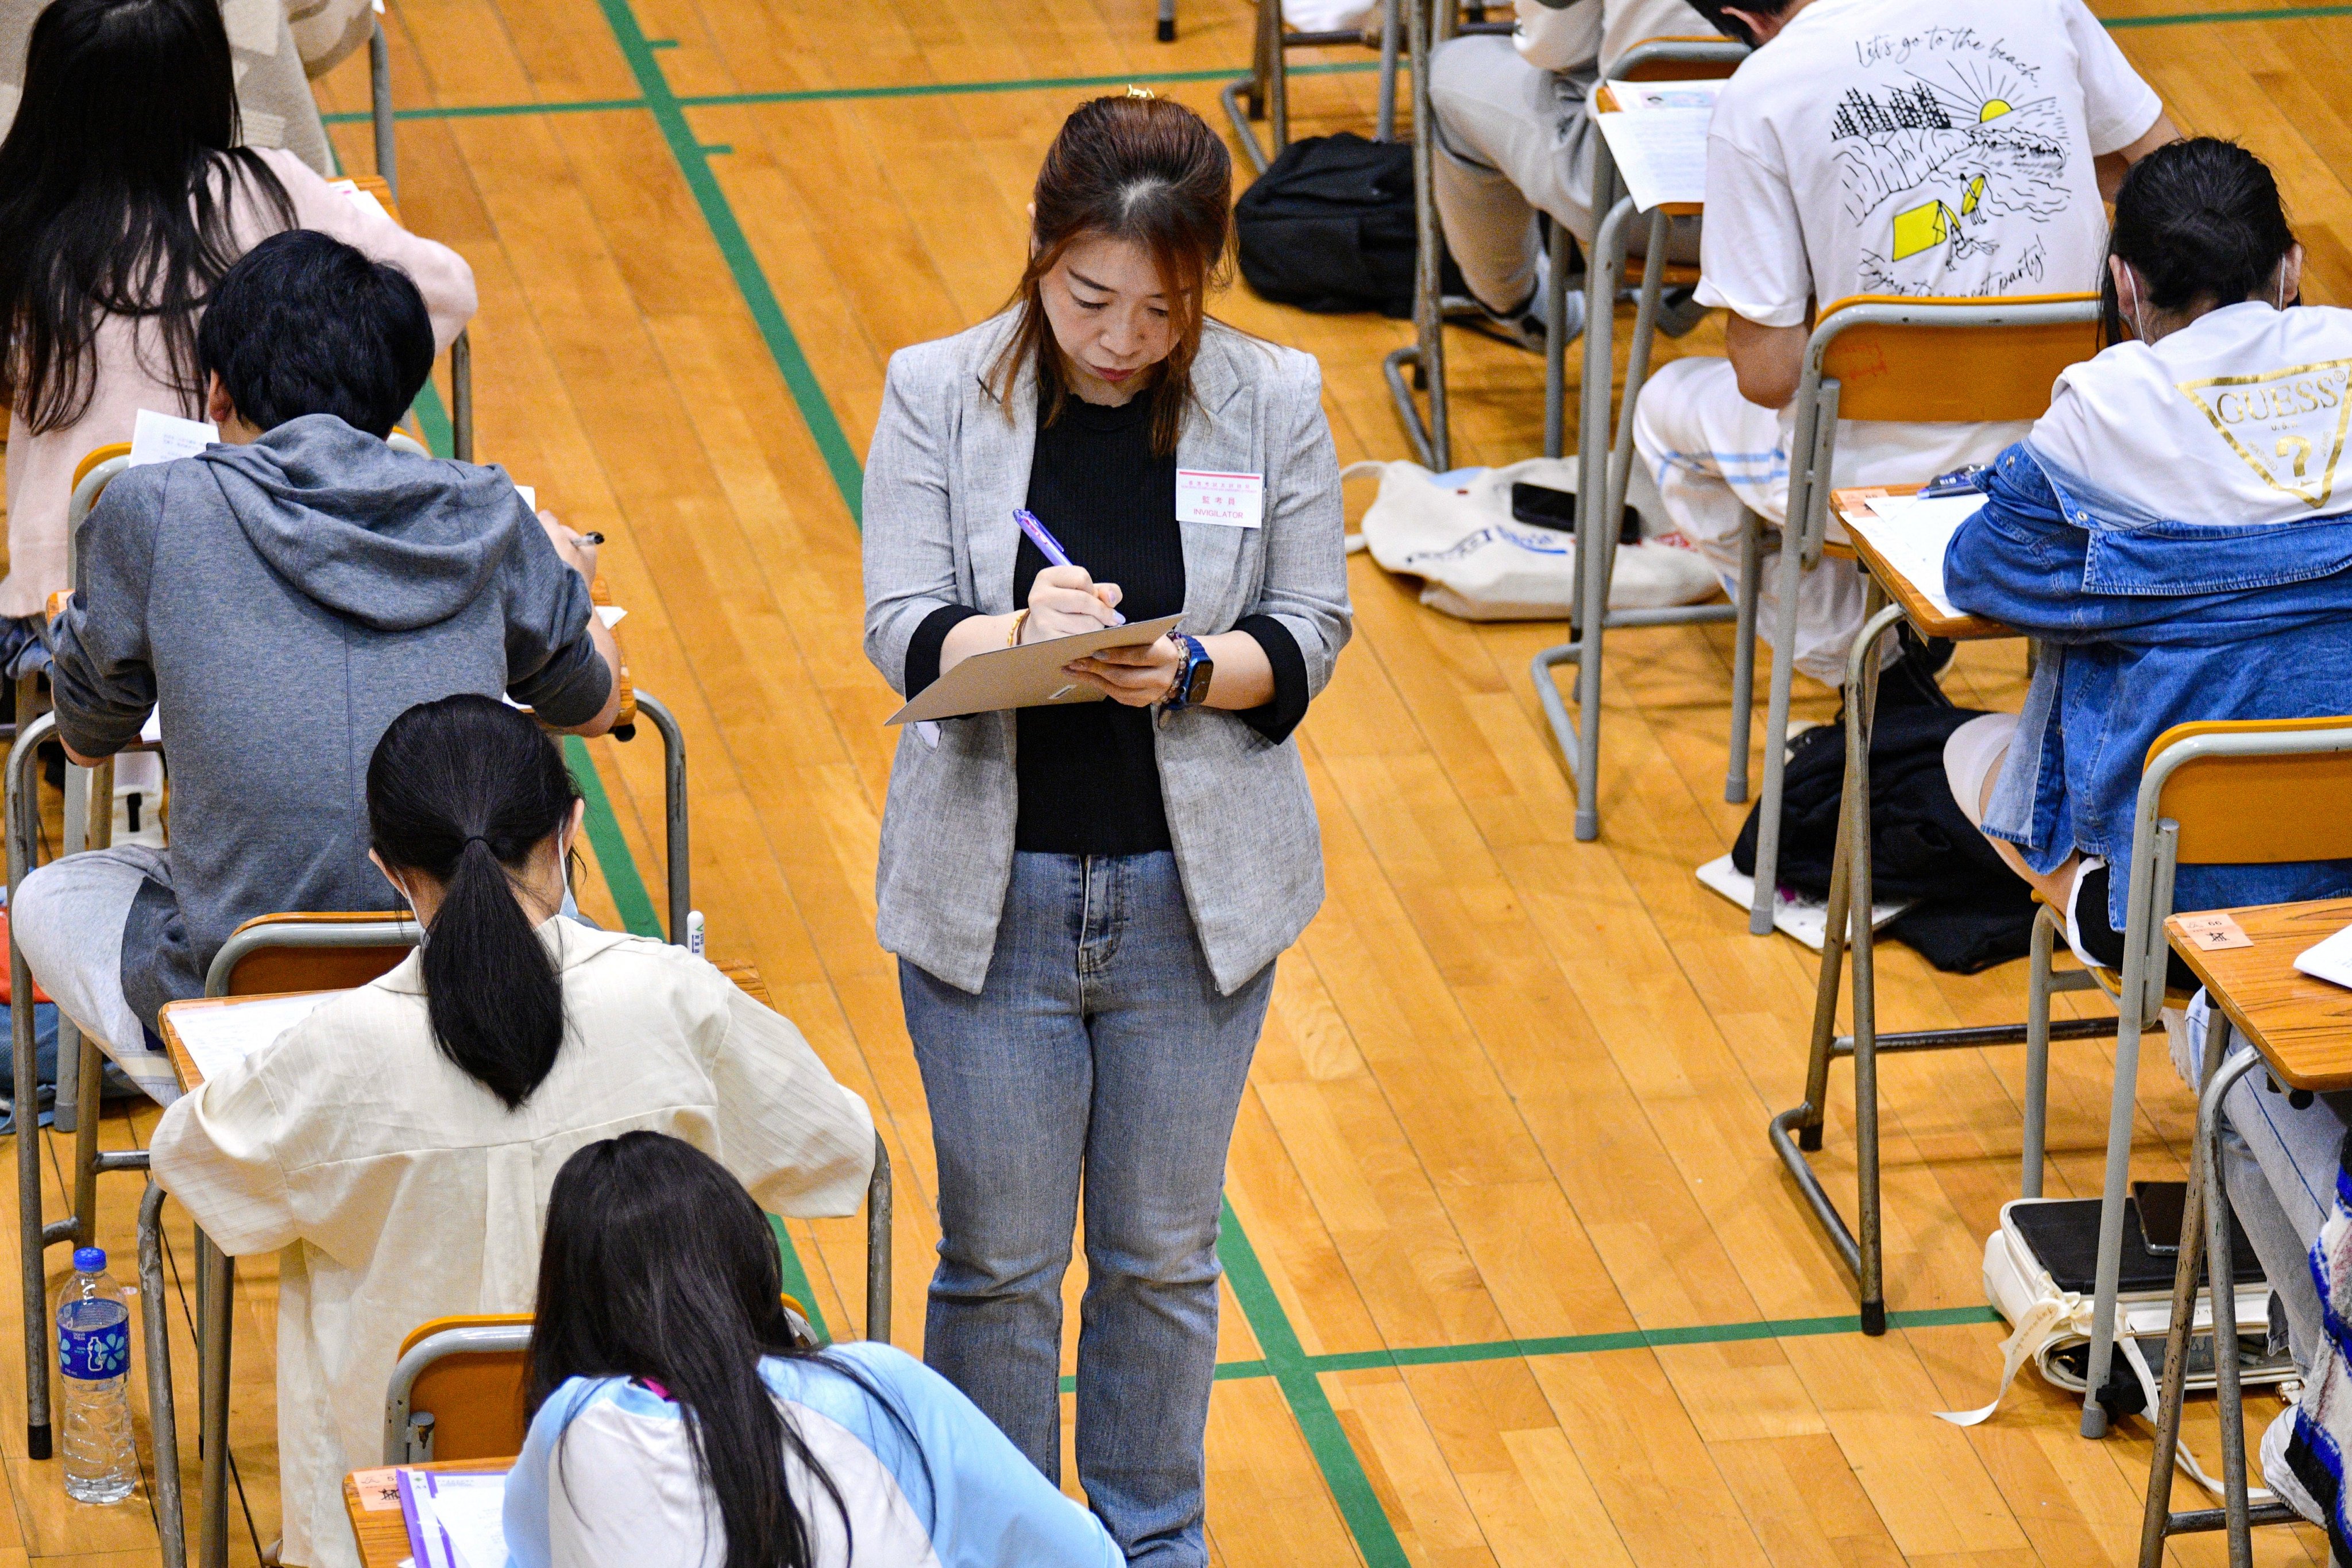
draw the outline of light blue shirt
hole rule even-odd
[[[833,1348],[824,1359],[765,1358],[761,1375],[842,1496],[857,1560],[961,1568],[1120,1568],[1124,1558],[1100,1521],[1053,1487],[960,1391],[915,1359],[886,1345],[860,1342]],[[507,1545],[512,1568],[577,1568],[593,1563],[644,1568],[723,1563],[725,1548],[715,1505],[695,1477],[680,1405],[629,1379],[569,1379],[539,1409],[509,1480],[503,1507]],[[845,1561],[844,1519],[825,1489],[792,1463],[787,1480],[823,1563]],[[897,1418],[858,1381],[827,1362],[849,1367],[894,1407]]]

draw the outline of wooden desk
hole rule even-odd
[[[2256,1047],[2275,1078],[2288,1088],[2325,1093],[2352,1089],[2352,990],[2300,973],[2292,967],[2294,956],[2352,923],[2352,900],[2339,899],[2227,910],[2252,942],[2252,947],[2206,951],[2185,938],[2179,915],[2166,921],[2169,944],[2205,985],[2210,997]]]
[[[358,1543],[362,1568],[394,1568],[412,1554],[404,1518],[394,1494],[387,1506],[384,1496],[392,1467],[347,1474],[342,1492],[347,1514]],[[436,1462],[404,1468],[444,1472],[502,1471],[511,1468],[512,1458]]]
[[[1939,637],[1960,640],[1986,640],[2018,637],[2019,633],[2002,624],[1974,616],[1944,614],[1917,585],[1893,566],[1864,535],[1849,530],[1847,536],[1852,553],[1924,637]],[[1915,484],[1832,490],[1831,500],[1832,514],[1843,522],[1850,512],[1864,512],[1868,499],[1879,495],[1897,496],[1914,494],[1922,487]]]

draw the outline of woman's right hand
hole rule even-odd
[[[1029,616],[1021,631],[1020,641],[1026,643],[1083,633],[1123,623],[1115,608],[1123,595],[1117,584],[1095,584],[1084,567],[1073,565],[1045,567],[1034,579],[1028,600]]]

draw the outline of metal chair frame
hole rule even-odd
[[[1834,342],[1846,331],[1865,326],[1914,326],[1969,330],[2096,322],[2099,302],[2088,297],[2081,300],[1977,302],[1868,300],[1835,308],[1812,330],[1794,408],[1787,520],[1780,531],[1775,647],[1780,651],[1772,660],[1763,760],[1764,764],[1749,931],[1759,937],[1772,932],[1786,759],[1786,736],[1792,695],[1799,588],[1802,574],[1819,568],[1826,539],[1839,413],[1840,382],[1824,373],[1824,360]],[[1750,714],[1735,712],[1735,773],[1743,777],[1750,731]],[[1749,515],[1749,532],[1761,539],[1761,519]],[[1759,546],[1743,544],[1743,559],[1751,558]],[[1743,596],[1752,579],[1743,575]],[[1752,646],[1744,654],[1752,668]]]
[[[2252,1506],[2248,1493],[2242,1384],[2237,1356],[2216,1353],[2214,1360],[2223,1471],[2223,1508],[2173,1511],[2169,1505],[2175,1451],[2185,1402],[2187,1364],[2200,1264],[2209,1250],[2215,1263],[2210,1277],[2222,1293],[2211,1302],[2215,1325],[2236,1313],[2236,1294],[2229,1208],[2220,1165],[2219,1115],[2222,1100],[2240,1079],[2264,1063],[2255,1051],[2223,1065],[2231,1025],[2220,1005],[2212,1006],[2204,1047],[2196,1131],[2158,1405],[2153,1415],[2157,1430],[2143,1516],[2140,1568],[2159,1568],[2168,1536],[2226,1530],[2231,1568],[2251,1568],[2251,1526],[2300,1523],[2299,1515],[2281,1499]]]
[[[1633,410],[1650,371],[1666,273],[1671,214],[1664,205],[1643,216],[1626,189],[1604,137],[1595,139],[1592,212],[1601,214],[1587,264],[1583,357],[1579,393],[1579,496],[1601,498],[1601,506],[1578,505],[1577,592],[1570,640],[1539,651],[1530,662],[1531,679],[1577,793],[1574,835],[1580,842],[1597,839],[1602,634],[1607,631],[1733,621],[1737,625],[1731,724],[1725,799],[1735,804],[1746,800],[1761,531],[1751,522],[1742,536],[1742,574],[1732,603],[1611,611],[1607,605],[1618,532],[1632,468]],[[1561,331],[1569,282],[1569,235],[1553,225],[1547,305],[1545,455],[1557,459],[1564,451],[1566,340]],[[1622,80],[1667,67],[1718,67],[1746,58],[1747,46],[1729,40],[1649,40],[1625,52],[1612,74]],[[1612,436],[1611,424],[1615,301],[1630,268],[1630,235],[1636,218],[1646,218],[1647,237],[1625,384]],[[1564,663],[1578,666],[1577,707],[1583,722],[1571,716],[1551,671]],[[1433,411],[1444,395],[1442,385],[1432,385]]]
[[[1227,84],[1220,97],[1245,155],[1261,174],[1289,143],[1286,56],[1288,50],[1359,45],[1378,48],[1381,58],[1376,140],[1394,141],[1400,8],[1407,0],[1381,0],[1381,26],[1376,40],[1366,28],[1291,32],[1283,27],[1280,0],[1257,0],[1252,73]],[[1268,119],[1272,147],[1264,146],[1250,121]],[[1472,24],[1474,30],[1509,30],[1486,24]],[[1163,0],[1163,12],[1172,10],[1173,0]]]
[[[1413,78],[1417,245],[1414,342],[1392,351],[1382,363],[1391,395],[1418,461],[1438,472],[1451,468],[1450,419],[1441,329],[1444,321],[1480,315],[1475,301],[1440,293],[1444,242],[1434,205],[1435,118],[1419,61],[1433,48],[1424,16],[1416,9],[1406,16],[1408,53]],[[1586,273],[1588,335],[1597,322],[1610,322],[1626,269],[1630,229],[1606,234],[1606,218],[1627,196],[1604,138],[1597,141],[1591,209],[1600,222]],[[1546,456],[1559,458],[1563,448],[1566,342],[1562,310],[1570,276],[1570,237],[1556,222],[1552,226],[1548,289]],[[1744,58],[1747,46],[1728,39],[1650,39],[1629,49],[1612,66],[1613,78],[1674,65],[1709,66]],[[1597,378],[1589,335],[1582,397],[1600,400],[1599,426],[1605,445],[1612,365],[1605,334]],[[1637,321],[1635,342],[1643,376],[1659,307],[1654,296]],[[1616,249],[1616,268],[1604,294],[1593,276],[1609,244]],[[1413,394],[1425,388],[1430,405],[1425,417]],[[1629,376],[1628,409],[1638,382]],[[1664,243],[1654,239],[1652,254],[1664,255]],[[1623,437],[1630,455],[1630,421]],[[1579,429],[1592,427],[1587,414]]]
[[[396,1363],[388,1383],[383,1432],[384,1465],[425,1462],[431,1458],[430,1451],[420,1451],[419,1436],[413,1428],[412,1392],[418,1377],[433,1363],[451,1354],[520,1352],[529,1349],[530,1326],[520,1324],[469,1324],[441,1330],[408,1348]],[[879,1131],[875,1138],[875,1163],[867,1191],[866,1340],[890,1343],[893,1199],[891,1163]]]

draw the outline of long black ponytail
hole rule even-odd
[[[2297,243],[2272,170],[2253,153],[2231,141],[2202,137],[2168,142],[2133,164],[2117,192],[2108,254],[2127,263],[2144,283],[2146,294],[2135,306],[2171,313],[2234,304],[2264,295],[2282,261]],[[2135,335],[2123,320],[2112,269],[2103,269],[2103,296],[2109,342],[2124,341]]]
[[[762,1356],[819,1359],[873,1394],[903,1424],[894,1406],[849,1364],[797,1344],[781,1302],[781,1269],[775,1236],[749,1194],[718,1162],[677,1138],[642,1130],[581,1148],[561,1168],[551,1191],[538,1283],[528,1400],[532,1414],[569,1378],[629,1376],[657,1383],[681,1407],[698,1474],[714,1502],[725,1534],[725,1568],[814,1568],[816,1546],[809,1521],[786,1487],[784,1458],[799,1460],[840,1517],[849,1560],[855,1561],[850,1520],[840,1490],[774,1398],[760,1373]]]
[[[410,708],[391,724],[374,750],[367,773],[372,847],[388,868],[429,876],[446,889],[423,946],[422,967],[432,1030],[441,1052],[514,1109],[526,1101],[553,1066],[565,1027],[562,984],[553,961],[516,899],[513,879],[529,865],[534,851],[568,823],[579,795],[557,749],[530,717],[486,696],[463,693]]]

